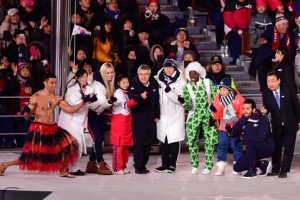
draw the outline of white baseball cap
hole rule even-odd
[[[19,10],[15,8],[12,8],[7,11],[9,12],[7,12],[9,16],[12,16],[19,13]]]

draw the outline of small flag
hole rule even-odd
[[[91,32],[86,30],[86,29],[80,26],[76,25],[75,24],[72,32],[72,35],[91,35]]]

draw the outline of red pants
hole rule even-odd
[[[113,146],[113,152],[112,163],[113,171],[116,172],[120,170],[122,170],[126,168],[126,164],[128,163],[129,155],[129,147],[117,146]]]

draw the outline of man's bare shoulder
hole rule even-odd
[[[54,96],[55,100],[59,103],[56,104],[58,104],[63,100],[62,96],[58,95],[59,94],[54,94]]]

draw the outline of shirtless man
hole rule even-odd
[[[15,165],[19,165],[20,169],[24,170],[46,172],[53,172],[60,171],[60,177],[74,178],[74,175],[69,174],[67,170],[68,166],[76,163],[78,158],[78,144],[76,139],[65,130],[58,126],[53,120],[53,116],[55,107],[58,106],[63,110],[70,113],[73,113],[79,110],[85,103],[89,102],[89,97],[85,97],[81,103],[71,106],[60,96],[54,93],[56,85],[56,75],[49,73],[44,76],[44,89],[37,92],[30,98],[29,105],[23,108],[25,120],[28,120],[34,113],[35,119],[30,126],[26,137],[26,141],[21,155],[20,157],[9,162],[4,162],[0,164],[0,175],[3,176],[6,168]]]

